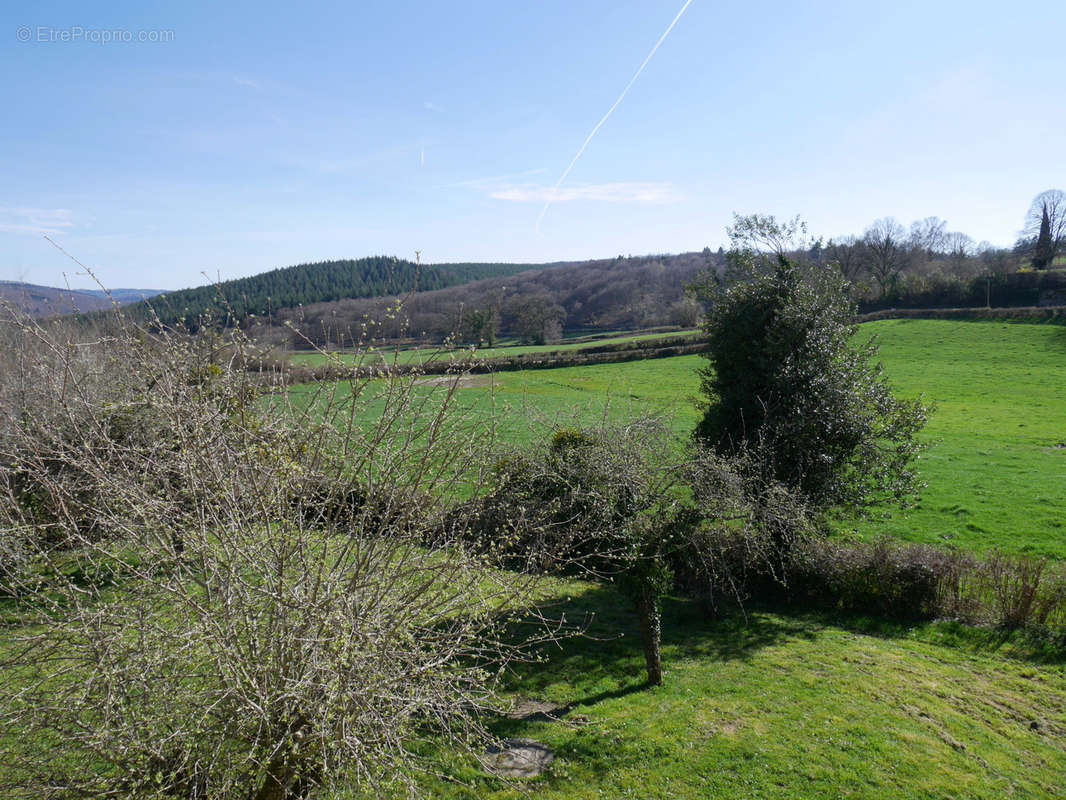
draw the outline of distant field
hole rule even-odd
[[[610,344],[620,344],[631,342],[647,341],[695,333],[695,331],[677,331],[665,333],[626,334],[598,337],[592,341],[570,342],[563,341],[555,344],[539,345],[521,345],[515,344],[473,349],[463,348],[448,350],[429,348],[399,350],[386,348],[367,351],[360,354],[362,364],[369,366],[376,363],[422,364],[428,361],[475,355],[480,358],[488,359],[537,353],[568,352]],[[301,366],[323,366],[336,357],[345,365],[352,365],[356,356],[351,352],[339,351],[334,354],[326,355],[316,352],[292,352],[288,357],[291,363]]]
[[[985,550],[993,548],[1066,558],[1066,446],[1066,393],[1066,327],[1044,325],[927,320],[889,320],[862,325],[859,336],[878,335],[886,373],[900,394],[913,397],[923,392],[938,404],[924,436],[932,444],[919,465],[927,486],[919,506],[906,512],[892,511],[889,520],[840,521],[840,527],[866,537],[887,533],[908,540]],[[545,425],[568,420],[593,421],[605,413],[616,420],[644,411],[668,414],[679,433],[691,430],[697,419],[698,378],[695,371],[707,362],[697,355],[656,360],[474,376],[460,394],[463,406],[487,411],[495,404],[501,437],[522,442],[542,434]]]

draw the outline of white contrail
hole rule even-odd
[[[649,53],[614,103],[590,132],[566,169],[555,184],[536,221],[536,233],[540,235],[540,225],[553,200],[555,194],[569,174],[597,132],[616,109],[669,34],[676,25],[693,0],[686,0],[683,6]]]

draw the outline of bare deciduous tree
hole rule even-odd
[[[1048,190],[1036,196],[1032,202],[1026,217],[1023,238],[1030,242],[1030,249],[1034,269],[1047,269],[1051,267],[1056,257],[1066,249],[1066,193],[1060,190]]]
[[[850,282],[854,282],[862,272],[864,265],[864,242],[851,235],[830,240],[826,248],[827,259],[836,265],[845,279]]]
[[[747,250],[751,252],[768,252],[775,256],[781,256],[794,251],[807,249],[810,245],[807,224],[798,215],[789,220],[779,221],[772,215],[762,215],[758,214],[742,215],[734,214],[733,225],[726,228],[734,249]]]
[[[913,222],[910,227],[910,242],[911,246],[922,251],[928,257],[944,252],[948,236],[946,232],[947,222],[935,216],[930,216],[918,221]]]
[[[509,311],[515,322],[515,327],[522,341],[540,345],[558,340],[562,335],[562,323],[566,315],[566,311],[545,292],[541,292],[512,300]]]
[[[877,220],[865,231],[863,240],[866,246],[868,271],[878,283],[882,298],[886,295],[895,278],[902,272],[906,264],[906,234],[904,228],[892,217],[886,217]]]
[[[961,274],[970,262],[970,258],[976,254],[977,247],[972,237],[964,233],[955,231],[944,234],[944,253],[948,258],[957,274]]]

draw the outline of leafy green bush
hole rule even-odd
[[[847,285],[836,271],[794,265],[780,249],[775,255],[759,252],[752,241],[736,238],[729,257],[735,282],[707,281],[696,291],[710,307],[703,328],[708,340],[708,367],[702,371],[702,392],[707,404],[696,435],[723,454],[745,453],[759,465],[766,477],[798,491],[815,509],[846,505],[859,508],[885,498],[905,503],[915,495],[920,483],[911,465],[921,448],[917,435],[925,423],[929,409],[917,400],[895,399],[876,359],[876,342],[853,347],[855,309],[848,298]],[[778,232],[773,219],[756,218],[770,233],[762,232],[759,241]]]

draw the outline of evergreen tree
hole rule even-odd
[[[696,289],[710,306],[703,328],[708,337],[708,367],[702,371],[702,391],[707,404],[696,434],[724,455],[747,454],[768,483],[778,482],[799,493],[814,508],[845,506],[860,508],[885,498],[904,502],[915,495],[919,483],[912,463],[921,448],[917,438],[929,411],[920,401],[895,399],[879,365],[875,365],[876,345],[853,346],[855,308],[848,298],[846,282],[836,269],[801,269],[785,255],[786,247],[770,255],[735,237],[729,256],[734,275],[747,277],[726,287],[709,282]],[[772,217],[761,221],[763,225],[777,225]]]
[[[1042,217],[1039,232],[1035,246],[1032,262],[1033,268],[1037,270],[1044,270],[1050,268],[1054,255],[1054,250],[1051,232],[1051,223],[1046,202],[1042,209]]]

